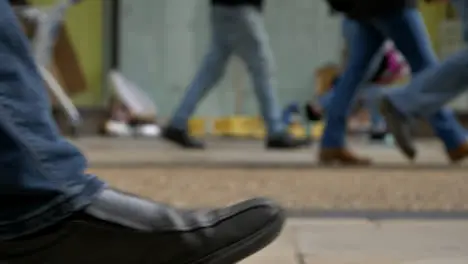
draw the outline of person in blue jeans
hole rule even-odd
[[[326,127],[322,139],[319,160],[325,163],[338,163],[356,165],[367,165],[371,163],[370,159],[357,156],[347,149],[345,140],[347,115],[356,92],[366,73],[373,56],[387,38],[392,40],[397,48],[404,56],[410,65],[413,75],[438,65],[438,60],[432,48],[423,20],[417,8],[415,0],[395,0],[391,1],[357,0],[350,1],[328,0],[331,6],[337,10],[346,14],[350,21],[356,28],[353,39],[350,44],[350,52],[349,61],[341,80],[335,88],[335,94],[331,100],[331,107],[327,113],[328,117]],[[453,111],[446,107],[434,113],[429,119],[430,124],[438,137],[442,140],[448,152],[456,151],[466,143],[465,130],[455,119]]]
[[[370,122],[369,139],[372,141],[381,141],[385,140],[387,132],[386,124],[384,119],[380,112],[379,100],[386,86],[390,84],[394,81],[404,76],[407,68],[405,60],[400,56],[399,52],[394,49],[392,42],[386,41],[382,48],[377,53],[371,64],[364,82],[359,89],[358,95],[355,101],[362,102],[363,106],[367,109],[370,115]],[[339,76],[333,81],[332,88],[325,93],[319,96],[317,101],[319,105],[319,109],[325,110],[330,108],[330,104],[335,92],[335,87],[341,78]],[[347,19],[343,19],[343,30],[348,42],[352,39],[352,23],[347,23]],[[318,112],[317,107],[309,104],[309,108]]]
[[[81,152],[61,136],[51,116],[47,92],[32,56],[26,37],[21,31],[21,27],[7,0],[0,0],[0,263],[17,264],[92,264],[113,263],[126,264],[143,263],[166,264],[195,263],[235,263],[264,247],[278,235],[284,222],[284,215],[280,207],[270,200],[262,198],[248,200],[228,207],[211,210],[182,210],[125,193],[113,189],[93,175],[87,173],[87,161]]]
[[[395,136],[397,144],[405,155],[410,159],[415,159],[417,152],[412,140],[410,129],[410,118],[428,118],[431,120],[444,106],[448,102],[467,90],[468,86],[468,49],[465,48],[451,56],[440,64],[427,70],[415,77],[409,85],[404,88],[398,90],[392,91],[384,96],[382,104],[383,112],[389,122],[389,129]],[[461,136],[456,140],[446,145],[449,160],[455,163],[460,161],[467,157],[468,153],[468,144],[462,141]],[[468,39],[468,0],[451,0],[452,3],[459,14],[463,30],[462,34],[466,42]],[[457,122],[451,117],[453,121],[448,124]],[[430,0],[430,2],[436,2],[439,0]]]
[[[369,112],[370,118],[369,139],[373,141],[374,140],[384,140],[387,132],[385,121],[383,117],[380,112],[379,104],[379,100],[383,92],[384,87],[379,85],[370,83],[361,88],[364,90],[359,93],[359,99],[363,102],[364,106]],[[318,103],[323,111],[326,116],[326,109],[331,108],[331,100],[335,93],[334,88],[330,88],[332,89],[322,95],[318,99]],[[337,78],[334,83],[334,87],[338,83],[340,78]]]
[[[292,138],[287,132],[287,128],[282,121],[282,110],[279,104],[274,88],[275,78],[274,60],[262,14],[265,0],[211,0],[211,44],[210,49],[193,81],[188,88],[181,103],[176,110],[167,127],[163,132],[163,137],[172,142],[185,148],[198,149],[204,148],[204,144],[198,140],[190,136],[188,132],[188,122],[200,101],[209,93],[223,76],[226,67],[231,56],[238,56],[246,64],[253,83],[253,87],[260,106],[260,111],[263,117],[267,133],[267,140],[266,144],[267,148],[291,149],[301,147],[308,144],[308,140]]]

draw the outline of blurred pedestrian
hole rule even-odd
[[[200,101],[209,93],[223,76],[230,57],[234,55],[240,57],[246,65],[253,83],[254,89],[267,130],[267,138],[266,147],[271,148],[296,148],[306,145],[308,141],[291,137],[287,132],[286,127],[282,121],[282,110],[280,106],[274,89],[275,81],[275,69],[273,54],[269,42],[263,19],[264,0],[210,0],[211,6],[210,20],[211,24],[211,41],[210,48],[194,79],[188,88],[183,99],[163,133],[164,138],[186,148],[194,148],[199,149],[204,147],[203,143],[190,136],[188,132],[188,122]]]
[[[432,67],[416,76],[409,85],[402,89],[392,91],[383,99],[383,110],[389,123],[389,127],[395,136],[397,144],[408,158],[414,159],[417,153],[412,138],[409,125],[411,118],[430,118],[437,114],[444,105],[468,89],[468,49],[464,48],[462,50],[448,58],[439,65]],[[458,162],[468,156],[468,144],[460,135],[460,140],[456,140],[453,145],[446,145],[448,156],[452,162]],[[453,0],[451,1],[458,12],[462,25],[464,41],[468,41],[468,0]],[[449,2],[446,0],[430,0],[427,2]]]
[[[387,40],[376,54],[368,71],[367,76],[359,89],[358,95],[354,102],[354,109],[358,108],[356,106],[362,104],[367,110],[370,116],[370,120],[369,137],[370,141],[383,142],[387,134],[387,130],[385,122],[380,112],[379,104],[381,95],[387,87],[400,80],[407,75],[409,69],[406,61],[399,51],[395,47],[392,41]],[[318,95],[318,104],[309,104],[307,112],[312,119],[317,119],[317,112],[323,112],[326,116],[326,110],[330,107],[330,102],[335,92],[334,88],[340,79],[339,75],[335,80],[332,87],[325,93]],[[350,32],[345,19],[343,25],[344,36],[348,38],[348,43],[352,38],[352,32]],[[353,109],[350,113],[356,112]]]
[[[432,49],[425,25],[420,13],[417,9],[417,0],[388,0],[384,1],[366,0],[327,0],[331,7],[347,16],[349,25],[355,28],[349,48],[349,57],[347,66],[340,81],[335,88],[335,93],[330,102],[330,107],[327,113],[327,122],[318,159],[325,163],[338,163],[354,165],[367,165],[371,163],[370,159],[357,156],[348,149],[345,141],[347,114],[357,90],[364,79],[373,58],[386,39],[391,39],[409,63],[413,74],[418,73],[438,65],[437,57]],[[465,131],[456,120],[453,111],[445,107],[430,116],[429,121],[436,134],[443,142],[448,152],[456,151],[465,144]]]

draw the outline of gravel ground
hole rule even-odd
[[[90,170],[116,187],[150,197],[156,200],[189,207],[201,207],[222,205],[253,196],[266,196],[274,198],[290,209],[365,210],[430,211],[455,211],[468,210],[468,178],[464,170],[404,169],[329,169],[325,168],[303,169],[207,169],[186,168],[97,168]]]

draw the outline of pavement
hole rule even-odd
[[[417,213],[425,217],[443,214],[452,217],[459,214],[468,219],[468,182],[466,178],[466,164],[450,165],[438,141],[418,141],[420,156],[416,163],[408,163],[395,148],[381,145],[371,145],[364,141],[356,139],[350,140],[350,147],[359,153],[374,158],[375,165],[363,168],[335,167],[326,167],[318,165],[316,159],[316,146],[295,151],[266,151],[261,141],[222,139],[208,139],[208,149],[203,151],[186,151],[157,139],[80,138],[74,141],[88,156],[90,164],[89,172],[94,173],[118,188],[144,195],[156,200],[191,208],[219,206],[254,196],[265,196],[275,198],[296,216],[327,215],[363,215],[369,218],[380,218],[390,212]]]
[[[194,167],[210,167],[261,168],[275,168],[279,167],[296,168],[309,168],[319,166],[316,157],[318,142],[310,147],[291,151],[273,151],[265,149],[262,141],[228,139],[224,138],[207,140],[207,149],[202,151],[181,149],[159,139],[108,138],[79,138],[73,141],[78,147],[84,151],[89,158],[91,167],[179,167],[183,166]],[[374,167],[384,168],[389,167],[402,167],[411,169],[418,168],[461,168],[450,165],[440,143],[435,140],[417,141],[418,157],[414,163],[409,163],[399,152],[395,147],[378,144],[370,144],[366,141],[355,137],[349,144],[350,148],[360,155],[371,157],[375,162]]]
[[[468,264],[468,221],[416,221],[412,220],[398,221],[378,221],[374,222],[357,219],[346,220],[326,219],[317,220],[303,219],[290,219],[287,224],[281,236],[272,244],[264,250],[245,260],[240,264],[269,264],[273,263],[284,264]]]
[[[449,264],[468,264],[468,182],[466,176],[466,163],[455,166],[449,164],[439,143],[431,140],[418,142],[419,156],[415,163],[407,162],[394,147],[371,145],[361,140],[351,140],[350,147],[359,153],[373,158],[377,164],[366,168],[334,168],[318,166],[316,158],[316,146],[296,151],[265,151],[262,142],[236,140],[216,139],[208,141],[209,149],[204,151],[185,151],[159,140],[137,139],[81,138],[74,141],[90,160],[90,172],[96,174],[116,187],[178,206],[193,208],[220,206],[254,196],[267,196],[276,199],[289,210],[338,212],[333,218],[317,217],[316,213],[289,219],[282,234],[273,244],[241,263],[246,264]],[[430,212],[428,217],[375,217],[375,212]],[[442,220],[434,216],[446,212],[463,212],[465,217],[458,218],[449,216]],[[341,217],[339,212],[371,212],[366,215]]]

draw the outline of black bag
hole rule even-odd
[[[327,0],[328,3],[332,9],[339,12],[346,13],[352,11],[354,7],[355,3],[355,1],[353,0]]]
[[[327,0],[330,7],[337,11],[345,14],[349,17],[356,19],[368,19],[379,16],[384,15],[407,8],[413,8],[417,6],[416,0]]]

